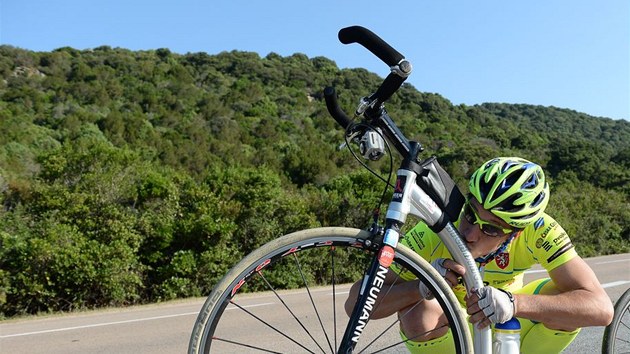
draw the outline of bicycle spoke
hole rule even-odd
[[[291,315],[304,331],[313,341],[318,348],[324,353],[324,349],[319,345],[311,333],[302,322],[297,317],[278,293],[262,274],[262,272],[258,272],[259,276],[266,282],[267,286],[276,296],[280,301],[284,307]],[[303,275],[302,277],[306,290],[309,294],[310,298],[310,293],[308,290],[308,286],[305,281]],[[300,269],[300,273],[302,272]],[[312,297],[311,300],[312,303]]]
[[[620,337],[615,337],[615,339],[621,342],[628,343],[630,344],[630,341],[627,340]]]
[[[371,346],[374,343],[384,335],[395,325],[400,322],[400,317],[390,325],[384,329],[384,330],[362,349],[361,353]],[[387,291],[381,295],[381,301],[374,307],[374,311],[376,311],[382,302],[386,299],[390,292],[393,287],[398,284],[398,280],[401,278],[397,278],[394,282],[388,286]],[[399,344],[404,343],[401,341],[385,348],[388,349]],[[402,316],[403,318],[411,309]],[[412,309],[417,305],[416,303]],[[377,352],[383,351],[382,349]]]
[[[630,326],[628,325],[626,317],[630,314],[630,310],[625,310],[619,319],[619,325],[616,332],[615,337],[615,341],[619,342],[615,346],[622,346],[626,348],[630,342],[627,335],[628,331],[630,331]]]
[[[401,321],[397,319],[396,321],[395,321],[384,330],[378,335],[360,351],[359,354],[364,352],[367,349],[380,338],[395,325]],[[400,343],[395,343],[394,345],[384,348],[386,349],[390,348],[399,344],[403,342],[398,342]],[[378,351],[377,352],[384,350],[382,349]]]
[[[622,321],[620,321],[620,325],[623,325],[626,329],[630,330],[630,326],[624,322]]]
[[[359,353],[362,353],[367,349],[374,343],[384,335],[396,324],[400,322],[400,319],[397,319],[397,320],[387,327],[360,351]],[[382,300],[374,307],[374,311],[376,311],[380,305],[387,297],[393,287],[397,284],[398,280],[397,278],[392,284],[388,286],[387,290],[384,294],[380,295],[382,296]],[[403,342],[401,342],[399,343],[394,344],[394,346],[399,344]],[[389,348],[393,346],[388,347]]]
[[[445,324],[441,326],[436,328],[419,334],[411,338],[408,338],[407,341],[409,341],[420,337],[436,331],[440,330],[444,328],[448,328],[450,326],[447,324]]]
[[[335,353],[332,347],[327,333],[323,325],[321,318],[311,294],[310,289],[306,280],[301,266],[298,257],[294,252],[293,256],[297,266],[304,285],[307,291],[310,300],[319,322],[323,332],[326,338],[326,340],[332,353]],[[324,352],[323,348],[316,342],[319,348]],[[315,340],[311,335],[311,337],[315,342]],[[310,337],[310,332],[309,335]]]
[[[287,335],[257,316],[249,311],[243,307],[232,301],[229,302],[254,318],[268,327],[299,346],[310,353],[314,354],[314,352],[305,347],[292,338]]]
[[[338,348],[337,343],[337,330],[336,307],[336,289],[335,284],[336,286],[335,271],[335,264],[334,259],[335,247],[333,246],[330,253],[331,257],[332,283],[333,305],[333,332],[334,338],[335,348]]]
[[[448,327],[448,325],[443,325],[443,326],[433,329],[417,335],[411,338],[407,338],[406,340],[401,340],[378,350],[370,353],[380,353],[387,350],[411,340],[438,330],[445,327]],[[368,348],[385,334],[389,330],[401,320],[396,320],[390,325],[379,335],[375,338],[364,348],[358,354],[364,353]]]
[[[364,352],[374,343],[379,339],[395,325],[399,323],[401,318],[403,318],[412,311],[415,307],[419,305],[419,302],[418,302],[401,316],[386,328],[377,336],[360,351],[359,354]],[[402,340],[394,343],[386,347],[379,349],[373,353],[379,353],[406,342],[420,337],[439,330],[446,327],[450,327],[446,324],[444,325],[430,330],[423,333],[418,334],[411,338],[407,338],[406,340]]]

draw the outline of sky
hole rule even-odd
[[[413,65],[414,71],[407,81],[420,91],[438,93],[455,104],[472,105],[487,102],[530,104],[566,108],[600,117],[630,120],[630,0],[530,0],[526,1],[492,0],[472,1],[450,0],[347,1],[253,0],[0,0],[0,43],[36,51],[48,51],[67,46],[79,49],[87,49],[105,45],[135,50],[167,48],[176,53],[203,52],[211,54],[234,50],[256,52],[262,57],[272,52],[285,56],[301,53],[311,57],[323,56],[335,61],[339,68],[364,68],[383,77],[390,73],[387,66],[358,44],[342,45],[336,37],[340,28],[359,24],[373,31],[404,55]]]

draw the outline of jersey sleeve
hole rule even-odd
[[[531,227],[533,232],[529,236],[527,242],[528,249],[535,261],[548,271],[552,270],[578,255],[569,237],[566,232],[558,222],[545,213],[541,218],[536,221]]]
[[[429,262],[433,261],[432,256],[435,252],[436,247],[439,239],[435,233],[423,222],[419,222],[416,226],[406,233],[404,237],[399,242],[403,244],[418,254],[423,258]],[[410,272],[404,269],[398,264],[395,263],[389,268],[406,281],[415,279],[415,276]]]

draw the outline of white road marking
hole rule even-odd
[[[598,265],[605,264],[615,263],[622,262],[630,262],[630,259],[623,259],[621,260],[606,261],[600,262],[594,263]]]
[[[630,262],[630,259],[620,259],[622,260],[617,260],[598,262],[597,262],[593,264],[599,265],[615,263],[624,262]],[[527,274],[530,274],[546,272],[547,271],[543,269],[541,270],[528,270],[523,273]]]
[[[50,333],[74,330],[98,327],[114,325],[131,323],[163,319],[177,317],[185,316],[198,315],[200,312],[188,312],[179,314],[159,316],[135,319],[129,320],[109,322],[85,325],[81,326],[77,326],[31,332],[21,333],[6,335],[0,335],[0,339],[5,338],[33,335]],[[270,305],[274,303],[261,303],[259,304],[248,305],[241,307],[245,308],[263,306]],[[238,308],[233,306],[234,307],[229,307],[225,310],[230,310]]]
[[[259,304],[255,304],[243,306],[239,306],[242,308],[247,308],[263,306],[272,305],[275,303],[261,303]],[[238,309],[239,307],[231,305],[232,306],[227,307],[225,311],[230,310]]]
[[[81,329],[113,325],[130,323],[161,319],[177,317],[193,315],[197,315],[199,312],[189,312],[191,313],[186,313],[170,315],[152,317],[120,321],[100,323],[80,326],[62,328],[47,330],[32,332],[21,333],[8,335],[0,335],[0,338],[5,338],[23,336],[49,333]]]
[[[630,280],[625,280],[627,281],[618,281],[602,284],[603,289],[604,288],[608,288],[622,285],[630,283]]]

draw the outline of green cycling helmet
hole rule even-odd
[[[483,208],[491,212],[515,228],[523,228],[532,223],[541,217],[549,201],[549,187],[542,169],[539,165],[518,157],[500,157],[488,161],[472,174],[469,184],[470,191]]]

